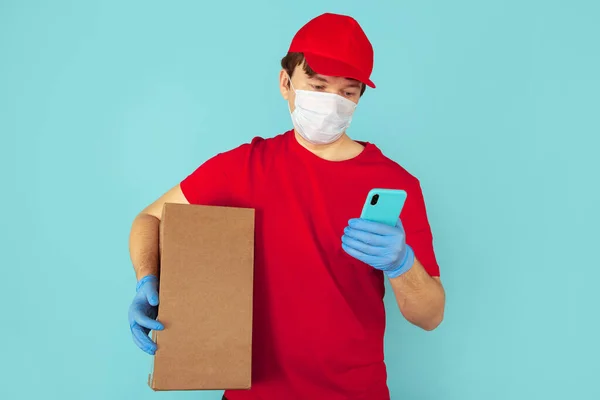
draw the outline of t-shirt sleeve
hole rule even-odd
[[[228,188],[227,179],[225,171],[226,166],[223,154],[219,154],[207,160],[179,183],[179,186],[185,197],[190,204],[198,204],[214,206],[221,205],[225,202],[230,195],[230,189]]]
[[[231,207],[254,207],[253,198],[254,176],[257,170],[256,166],[257,158],[260,159],[262,138],[256,137],[252,141],[216,155],[206,161],[180,182],[180,187],[184,195],[190,204]]]
[[[417,179],[415,183],[407,192],[408,196],[405,205],[401,214],[401,220],[405,231],[407,244],[411,246],[417,258],[423,266],[430,276],[439,276],[440,272],[434,251],[433,242],[433,237],[428,220],[424,199],[419,181]]]
[[[217,206],[228,206],[232,203],[234,192],[233,182],[229,174],[233,169],[231,164],[233,159],[230,153],[220,153],[204,162],[180,182],[180,187],[184,195],[190,204]]]

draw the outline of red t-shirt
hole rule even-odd
[[[373,144],[363,142],[364,150],[353,159],[336,162],[321,159],[300,145],[292,130],[270,139],[255,138],[249,143],[211,158],[181,182],[181,189],[190,204],[247,207],[256,209],[256,230],[252,389],[245,391],[226,391],[228,400],[271,400],[276,399],[297,400],[388,400],[389,396],[383,346],[385,322],[383,273],[349,256],[341,248],[341,237],[349,219],[359,217],[367,194],[371,188],[404,189],[408,195],[401,217],[406,234],[406,240],[430,275],[439,276],[439,268],[433,251],[432,238],[419,181],[396,163],[389,159]]]

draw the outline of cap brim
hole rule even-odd
[[[355,79],[363,83],[372,88],[376,87],[374,83],[353,67],[343,62],[311,53],[304,53],[305,60],[312,70],[321,75],[341,77]]]

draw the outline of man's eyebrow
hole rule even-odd
[[[329,83],[329,82],[325,77],[318,75],[314,75],[309,78],[310,79],[318,80],[325,83]]]
[[[363,86],[358,81],[352,80],[351,82],[346,85],[346,87],[356,88],[360,88]]]
[[[356,88],[360,88],[362,87],[360,82],[356,80],[352,79],[348,79],[347,78],[348,82],[345,86],[346,87]],[[308,78],[320,81],[326,83],[331,83],[324,77],[319,75],[315,75]]]

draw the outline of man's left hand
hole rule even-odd
[[[413,266],[415,257],[412,248],[406,244],[404,229],[399,218],[395,227],[380,223],[358,218],[350,220],[348,225],[344,230],[344,234],[342,237],[342,247],[346,253],[376,269],[383,271],[390,278],[395,278],[406,272]]]

